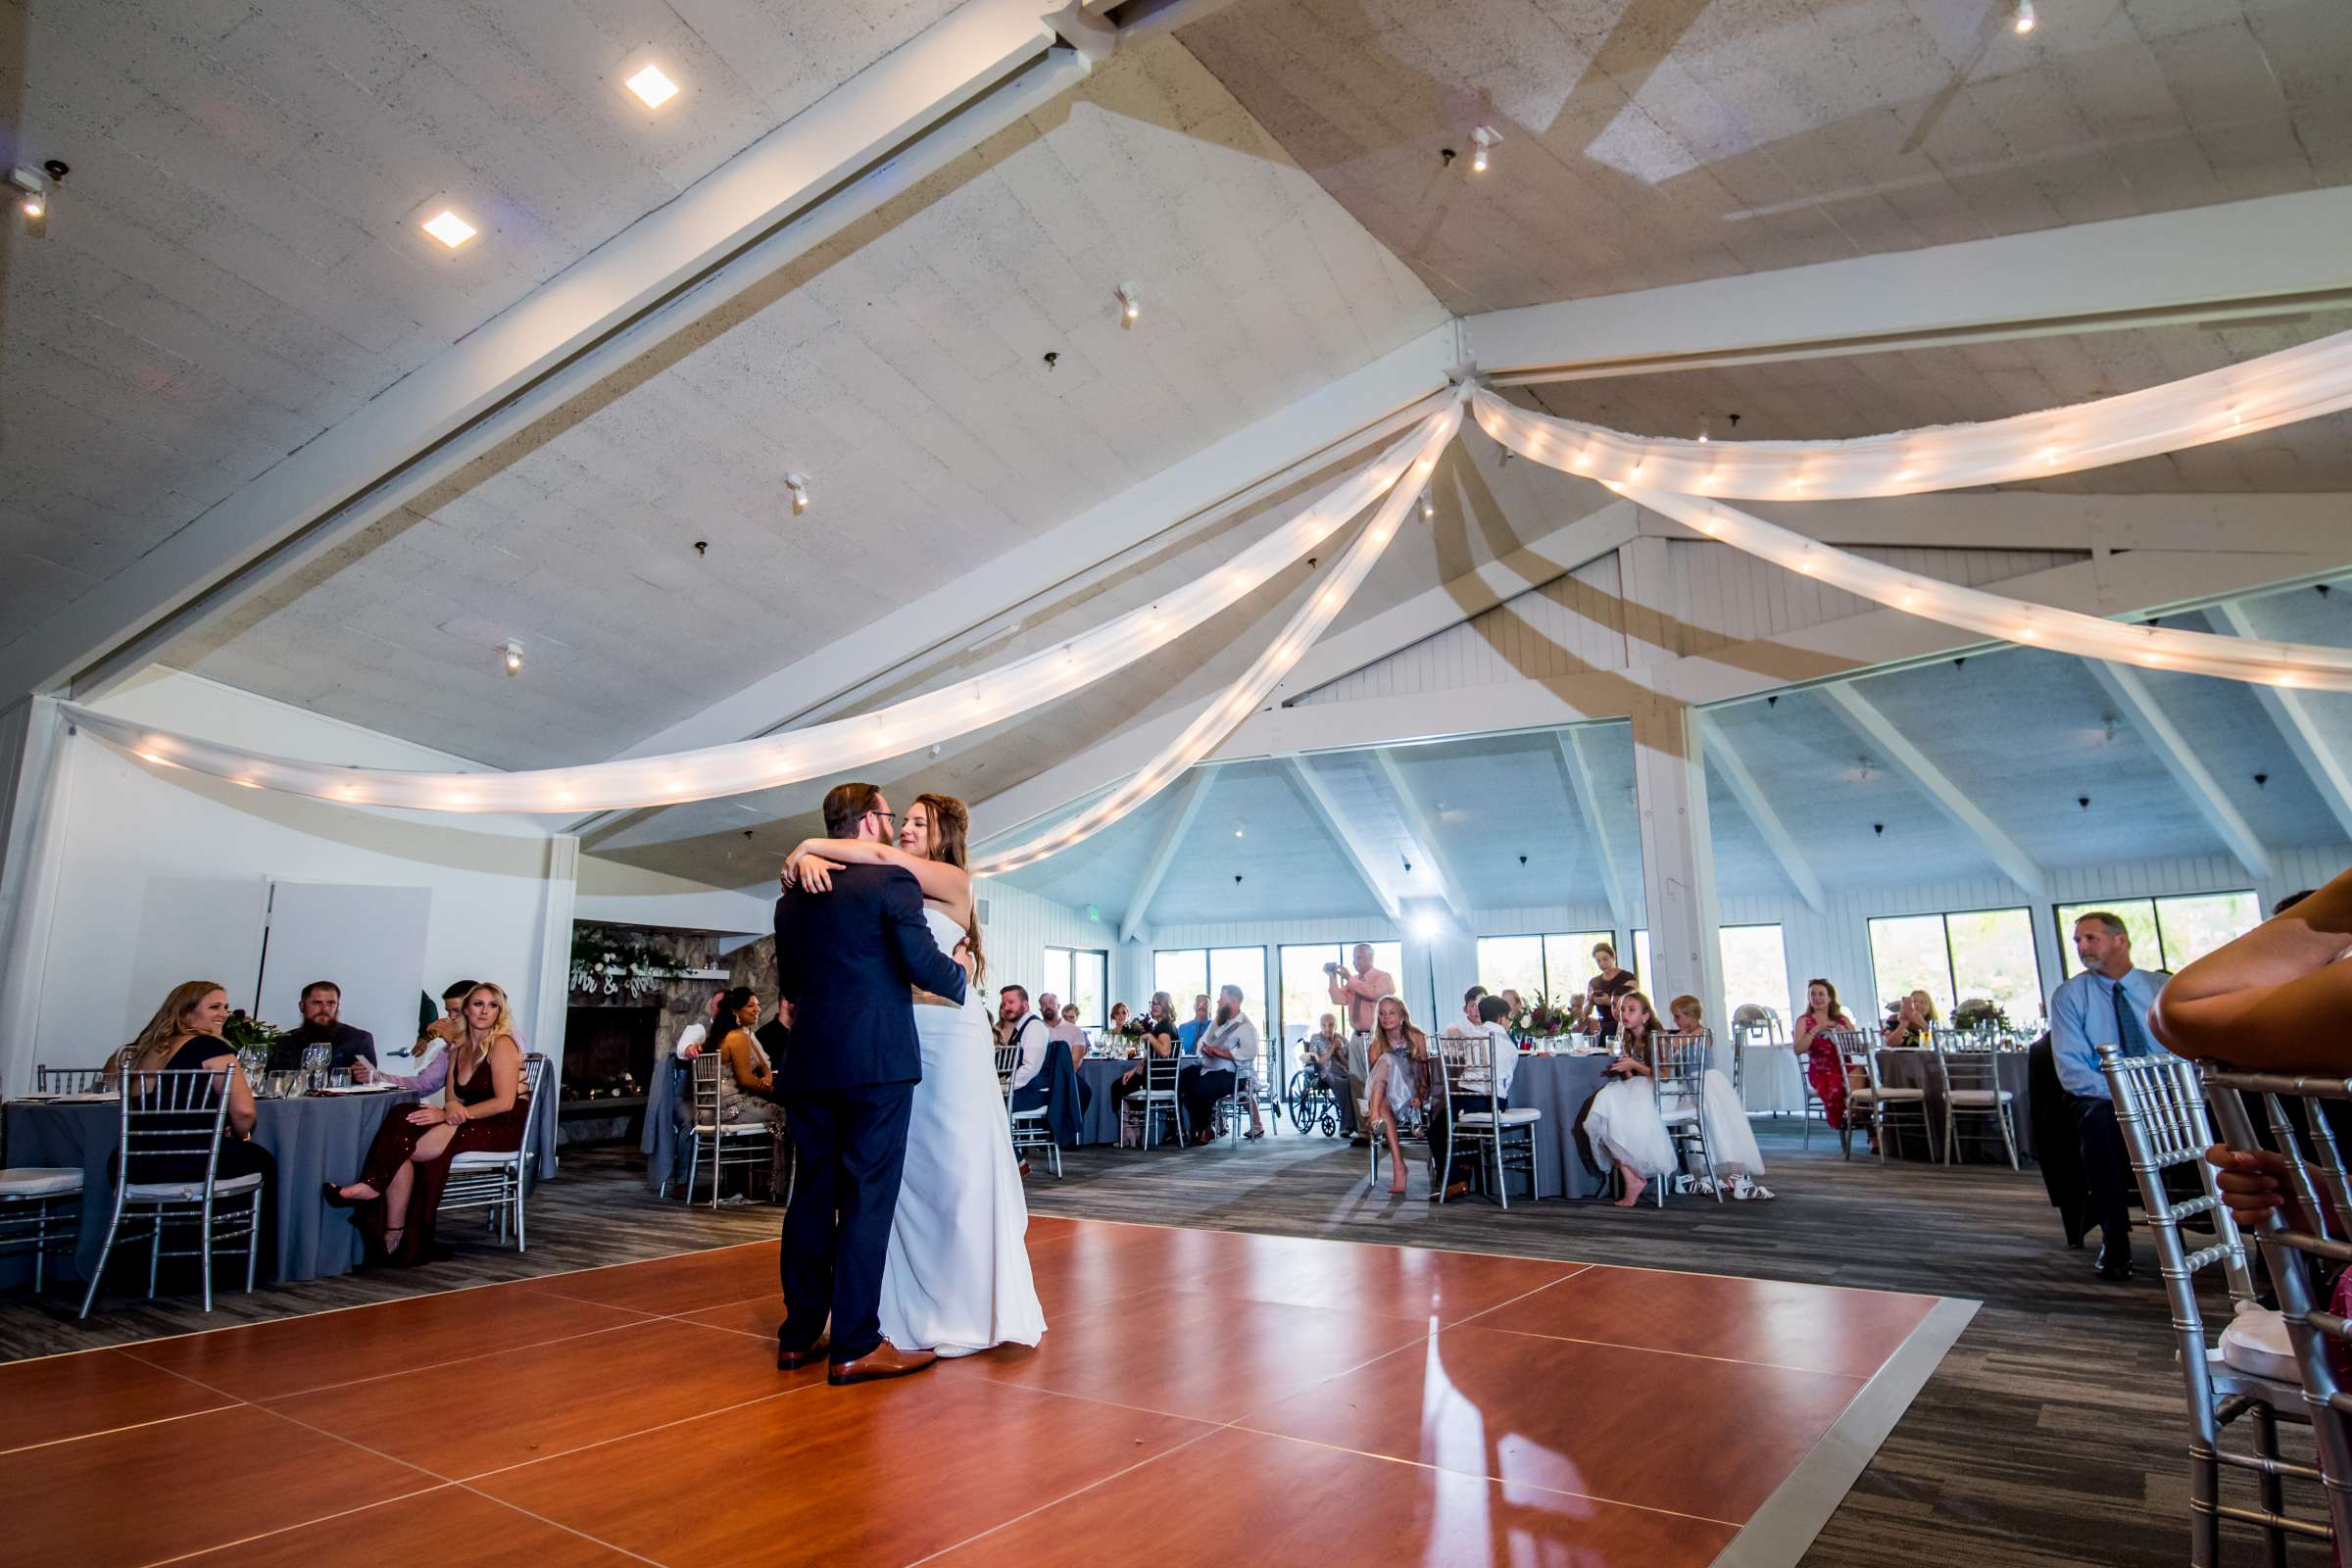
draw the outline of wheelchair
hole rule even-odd
[[[1338,1137],[1340,1130],[1337,1097],[1322,1081],[1321,1069],[1301,1066],[1290,1079],[1283,1102],[1295,1128],[1301,1133],[1319,1131],[1326,1137]]]

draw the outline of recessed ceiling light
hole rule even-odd
[[[679,89],[656,65],[650,63],[626,80],[625,85],[650,109],[657,109],[676,95]]]
[[[449,248],[454,250],[474,236],[478,230],[450,210],[445,209],[422,225],[426,232]]]

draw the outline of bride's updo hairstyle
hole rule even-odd
[[[925,808],[930,823],[929,858],[968,871],[969,810],[959,799],[933,793],[918,794],[915,802]],[[967,944],[973,959],[972,986],[979,987],[985,976],[985,961],[976,897],[973,917],[968,929]]]

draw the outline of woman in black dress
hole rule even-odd
[[[112,1088],[125,1071],[138,1076],[166,1070],[226,1069],[227,1111],[215,1167],[220,1180],[257,1173],[267,1180],[274,1173],[274,1159],[250,1139],[258,1117],[253,1095],[234,1051],[220,1035],[230,1010],[226,990],[216,982],[199,980],[176,985],[135,1040],[114,1054],[107,1063],[106,1082]],[[205,1173],[202,1153],[137,1154],[129,1179],[136,1182],[200,1182]],[[210,1122],[210,1109],[190,1111],[191,1118]]]
[[[484,981],[473,988],[464,1004],[465,1036],[451,1049],[444,1106],[418,1106],[403,1116],[388,1117],[379,1129],[358,1181],[346,1186],[326,1185],[325,1197],[330,1205],[359,1208],[358,1222],[375,1259],[409,1267],[432,1259],[438,1206],[454,1154],[468,1152],[510,1152],[519,1150],[529,1111],[523,1089],[523,1062],[505,992]]]
[[[1597,972],[1589,980],[1584,1001],[1584,1030],[1604,1041],[1613,1039],[1619,1031],[1615,1005],[1620,998],[1637,991],[1638,979],[1634,972],[1619,966],[1617,956],[1611,944],[1601,941],[1591,950]]]

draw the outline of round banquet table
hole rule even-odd
[[[1925,1089],[1930,1148],[1922,1149],[1920,1139],[1905,1131],[1890,1139],[1889,1156],[1941,1161],[1945,1105],[1939,1078],[1929,1059],[1933,1052],[1909,1048],[1882,1048],[1878,1054],[1880,1079],[1886,1087]],[[2020,1163],[2033,1159],[2029,1051],[2000,1051],[1986,1054],[1995,1059],[1998,1085],[2012,1094],[2011,1112]],[[1972,1116],[1962,1122],[1956,1157],[2006,1160],[1998,1128],[1989,1116]]]
[[[1745,1109],[1752,1113],[1804,1116],[1806,1107],[1805,1088],[1796,1055],[1787,1044],[1753,1045],[1740,1048],[1740,1095]]]
[[[1077,1075],[1090,1091],[1080,1122],[1075,1148],[1093,1145],[1116,1146],[1119,1141],[1119,1116],[1110,1095],[1111,1085],[1135,1064],[1137,1058],[1121,1056],[1107,1057],[1089,1056],[1076,1062]],[[1198,1054],[1180,1055],[1179,1070],[1200,1063]]]
[[[1602,1196],[1607,1184],[1589,1170],[1575,1148],[1573,1129],[1577,1115],[1601,1084],[1610,1057],[1605,1052],[1587,1055],[1522,1055],[1510,1081],[1509,1104],[1514,1108],[1532,1107],[1542,1110],[1542,1119],[1534,1126],[1533,1140],[1542,1196],[1581,1199]]]
[[[362,1259],[364,1246],[349,1211],[329,1208],[319,1196],[323,1182],[354,1180],[377,1129],[394,1109],[415,1104],[414,1096],[396,1091],[258,1101],[254,1141],[273,1155],[277,1170],[268,1200],[274,1219],[274,1255],[263,1258],[265,1277],[277,1284],[348,1274]],[[80,1167],[84,1180],[77,1245],[71,1263],[53,1256],[52,1267],[59,1277],[86,1280],[97,1264],[114,1200],[107,1164],[121,1141],[120,1103],[111,1097],[103,1102],[12,1102],[5,1106],[5,1151],[9,1165]],[[29,1252],[0,1258],[0,1286],[30,1282],[32,1274]]]

